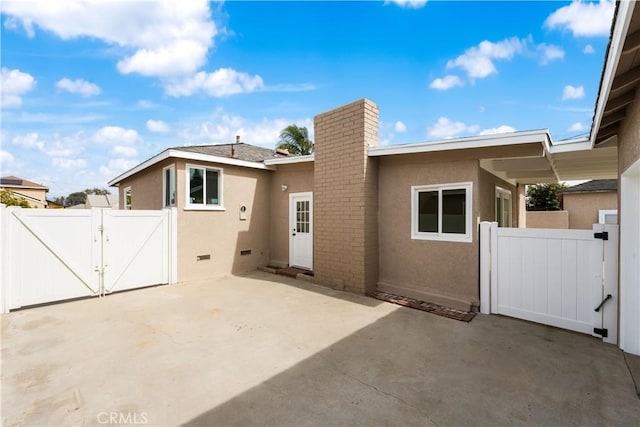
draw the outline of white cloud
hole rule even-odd
[[[74,169],[81,169],[87,166],[87,162],[85,159],[59,158],[55,157],[51,159],[52,165],[57,168],[67,170]]]
[[[613,15],[615,7],[615,2],[611,0],[602,0],[598,3],[586,2],[579,0],[574,0],[571,4],[560,8],[547,17],[545,21],[544,26],[552,29],[559,28],[563,30],[570,30],[575,37],[588,36],[608,36],[610,32]]]
[[[153,120],[149,119],[151,120],[147,120],[146,125],[147,129],[151,132],[158,133],[166,133],[170,132],[171,128],[168,124],[161,120]]]
[[[400,133],[402,133],[406,131],[407,129],[405,124],[401,121],[397,121],[394,126],[395,132]]]
[[[494,135],[498,134],[516,132],[516,129],[510,126],[506,125],[501,125],[501,126],[494,128],[485,129],[481,131],[478,135]]]
[[[35,148],[42,149],[44,146],[44,144],[41,140],[40,142],[38,133],[30,133],[21,135],[17,135],[12,138],[11,142],[16,145],[27,148]]]
[[[313,120],[309,118],[295,119],[285,118],[269,119],[265,118],[256,122],[237,115],[231,115],[218,111],[212,117],[205,121],[188,124],[178,129],[177,134],[186,144],[203,143],[213,144],[220,143],[229,143],[235,141],[235,136],[240,135],[243,142],[255,145],[273,148],[279,139],[281,130],[292,124],[307,128],[313,141]]]
[[[565,55],[565,51],[561,48],[557,46],[553,45],[549,45],[542,43],[537,46],[537,50],[541,53],[542,57],[541,58],[541,64],[545,65],[554,60],[559,59],[563,59]]]
[[[99,167],[99,172],[103,175],[109,177],[114,177],[136,166],[139,162],[135,159],[131,159],[115,158],[108,161],[107,165],[103,165]]]
[[[406,8],[413,8],[415,9],[424,7],[427,2],[427,0],[386,0],[385,5],[391,4],[395,4],[401,7]]]
[[[115,145],[111,151],[112,155],[128,157],[133,157],[137,156],[138,152],[137,151],[134,147],[128,146],[117,145],[116,147]]]
[[[56,83],[56,88],[75,94],[78,94],[84,97],[89,97],[97,95],[101,93],[100,87],[93,83],[80,79],[71,80],[67,78],[63,78]]]
[[[563,100],[580,99],[584,97],[585,95],[584,87],[582,86],[575,87],[571,85],[566,85],[563,90],[562,99]]]
[[[33,36],[35,26],[52,32],[64,40],[81,37],[96,38],[118,47],[124,56],[116,65],[121,73],[136,73],[155,76],[168,76],[192,73],[206,63],[208,50],[213,46],[214,38],[218,31],[211,17],[209,3],[203,0],[198,1],[178,2],[168,0],[149,2],[77,2],[73,1],[57,2],[3,2],[2,12],[11,19],[18,19],[29,36]],[[14,22],[8,26],[17,27]]]
[[[142,141],[137,131],[132,129],[126,129],[115,126],[106,126],[96,131],[93,137],[94,141],[100,144],[132,144]]]
[[[584,47],[583,52],[585,54],[591,54],[595,53],[595,51],[592,45],[588,44]]]
[[[568,131],[573,132],[579,132],[583,131],[587,129],[585,125],[584,124],[580,122],[575,122],[577,123],[573,123],[568,129]]]
[[[473,125],[469,126],[462,122],[455,122],[445,117],[440,117],[434,125],[430,126],[427,130],[427,134],[429,137],[442,138],[451,138],[462,133],[474,133],[478,131],[478,125]]]
[[[526,48],[529,39],[519,39],[517,36],[494,43],[486,40],[473,47],[466,50],[464,54],[460,55],[456,59],[448,61],[446,69],[461,68],[467,72],[468,77],[472,79],[479,78],[485,78],[497,72],[493,60],[511,60],[515,54],[523,52]]]
[[[22,96],[27,92],[33,89],[37,81],[29,73],[24,73],[17,69],[9,70],[8,68],[2,67],[0,77],[1,99],[0,101],[3,108],[8,107],[16,107],[22,105]]]
[[[15,159],[13,155],[10,153],[6,151],[2,150],[0,150],[0,165],[1,163],[3,167],[5,167],[9,164],[10,164],[14,163]]]
[[[446,90],[456,86],[463,86],[463,83],[459,77],[454,75],[448,75],[443,78],[437,78],[432,81],[429,86],[430,88],[435,89],[442,90]]]
[[[174,97],[189,96],[197,92],[202,91],[211,96],[216,97],[222,97],[240,93],[245,93],[252,92],[264,86],[262,78],[258,75],[252,76],[246,73],[236,71],[230,68],[221,68],[213,72],[209,73],[203,71],[199,72],[192,76],[185,78],[166,82],[165,86],[165,90],[167,94]]]

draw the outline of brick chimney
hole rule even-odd
[[[378,165],[377,158],[368,158],[368,147],[378,145],[378,106],[369,100],[362,99],[316,116],[314,120],[315,140],[314,183],[314,274],[317,282],[334,288],[362,294],[371,294],[375,292],[378,278],[378,196],[377,189]]]

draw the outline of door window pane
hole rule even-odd
[[[166,169],[165,170],[165,175],[164,179],[165,191],[164,200],[165,206],[174,206],[176,202],[175,198],[176,198],[175,168],[171,167]]]

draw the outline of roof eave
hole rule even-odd
[[[206,162],[230,165],[250,168],[254,169],[269,170],[274,169],[263,162],[256,162],[210,155],[206,154],[183,151],[178,149],[170,148],[143,162],[108,182],[108,186],[118,186],[120,182],[160,162],[169,158],[176,158],[186,160]]]
[[[609,97],[611,89],[620,58],[635,6],[635,2],[622,1],[618,3],[614,26],[611,37],[610,44],[606,60],[596,103],[596,107],[589,138],[590,148],[593,148]]]
[[[370,147],[369,152],[369,156],[383,156],[401,154],[410,154],[426,152],[431,152],[480,148],[522,144],[531,143],[542,143],[548,148],[550,144],[550,137],[548,129],[527,131],[509,133],[450,139],[428,142],[408,144],[377,147]]]

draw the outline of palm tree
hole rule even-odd
[[[308,155],[313,153],[314,149],[314,144],[309,138],[307,127],[299,127],[294,124],[292,124],[283,129],[280,134],[280,140],[276,147],[280,149],[286,149],[290,154],[297,155]]]

